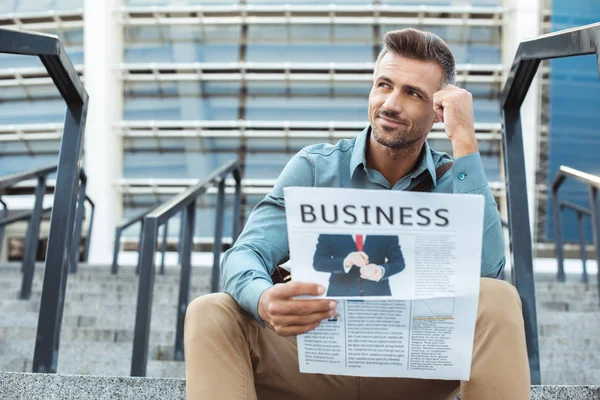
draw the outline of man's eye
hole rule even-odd
[[[408,93],[410,96],[419,98],[421,97],[420,94],[414,91],[409,91]]]
[[[378,85],[378,87],[389,87],[389,85],[388,84],[384,82],[380,82]]]

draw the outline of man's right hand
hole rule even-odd
[[[328,300],[315,300],[293,299],[293,297],[301,295],[311,295],[316,296],[321,295],[326,291],[323,287],[315,283],[297,282],[290,282],[283,284],[278,284],[264,291],[259,300],[258,309],[259,315],[263,321],[274,329],[279,335],[286,336],[303,334],[316,328],[322,320],[331,318],[336,315],[336,301]]]
[[[360,251],[362,252],[353,252],[348,254],[343,263],[345,268],[349,268],[353,266],[354,265],[360,268],[368,264],[369,264],[369,259],[368,255],[364,252]]]

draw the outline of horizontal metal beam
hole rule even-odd
[[[559,170],[553,181],[552,186],[552,190],[555,191],[560,187],[563,181],[567,178],[571,178],[579,182],[598,188],[600,188],[600,176],[598,176],[587,173],[565,166],[560,166]]]
[[[83,8],[66,10],[50,10],[30,12],[18,12],[4,14],[0,15],[0,24],[4,27],[25,30],[42,31],[69,31],[83,29],[84,24],[83,20],[84,16],[84,12]]]
[[[0,194],[2,191],[2,189],[6,189],[11,187],[26,180],[35,179],[41,176],[44,176],[57,171],[58,165],[53,165],[51,166],[45,167],[37,169],[15,174],[4,177],[0,179]]]
[[[299,6],[286,4],[264,5],[200,6],[196,5],[176,6],[126,6],[119,10],[120,22],[125,25],[167,25],[268,24],[378,24],[412,24],[471,26],[501,26],[504,11],[503,7],[439,6],[351,5],[338,5],[320,4]]]
[[[591,211],[574,203],[567,201],[562,200],[564,201],[560,201],[560,207],[561,209],[565,208],[570,209],[578,213],[580,213],[586,215],[591,216]]]

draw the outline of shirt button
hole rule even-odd
[[[463,180],[467,177],[466,176],[464,173],[459,173],[457,176],[458,179],[462,181]]]

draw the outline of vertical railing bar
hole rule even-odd
[[[95,211],[95,205],[92,203],[90,203],[90,215],[89,219],[86,239],[85,244],[84,255],[83,260],[84,258],[84,262],[88,263],[89,259],[90,246],[91,242],[93,224]]]
[[[514,283],[521,297],[527,350],[530,367],[530,373],[531,383],[537,385],[541,383],[538,332],[536,308],[531,229],[530,228],[526,186],[526,177],[523,141],[523,134],[520,113],[520,104],[511,106],[504,103],[502,111],[505,131],[502,142],[506,175],[506,190],[510,239],[512,246],[512,260]]]
[[[232,247],[235,243],[240,233],[241,221],[240,222],[241,214],[241,205],[242,201],[241,188],[241,176],[238,169],[237,173],[234,173],[235,183],[234,201],[233,208],[233,216],[232,239]]]
[[[184,227],[183,232],[181,255],[182,255],[181,262],[179,295],[177,311],[177,319],[175,345],[174,358],[177,361],[184,361],[184,327],[185,315],[189,301],[189,296],[191,276],[191,258],[193,251],[193,239],[195,231],[195,224],[197,203],[195,200],[186,207],[186,212],[182,214],[186,219],[181,223]]]
[[[24,254],[22,265],[23,276],[20,294],[20,299],[29,299],[31,295],[33,278],[35,271],[35,264],[39,239],[40,228],[43,211],[43,202],[46,189],[46,175],[38,177],[38,182],[35,191],[35,204],[30,218],[26,235]]]
[[[141,266],[142,257],[141,253],[142,241],[144,232],[144,228],[145,218],[140,221],[140,231],[139,235],[137,253],[138,251],[138,261],[136,267],[136,275],[139,275]],[[154,266],[154,262],[153,260],[153,264]],[[156,242],[155,245],[156,247]]]
[[[186,210],[185,208],[181,211],[180,216],[180,229],[178,243],[178,264],[181,265],[183,256],[182,252],[183,248],[184,234],[186,217],[185,212],[186,214]],[[192,242],[192,249],[193,247],[193,240]]]
[[[48,240],[43,286],[40,305],[33,362],[33,372],[46,372],[55,373],[57,369],[64,304],[68,274],[68,250],[71,246],[74,218],[80,174],[82,152],[87,112],[87,94],[82,103],[68,102],[65,124],[61,141],[58,165]]]
[[[146,376],[146,372],[148,357],[148,349],[150,333],[152,301],[153,297],[153,289],[155,274],[154,261],[156,249],[158,230],[158,222],[156,218],[145,217],[142,225],[141,244],[139,252],[140,256],[140,261],[138,265],[140,269],[134,333],[133,349],[131,369],[131,376]]]
[[[560,204],[558,196],[558,186],[556,190],[552,190],[552,204],[553,220],[554,230],[555,252],[557,263],[557,276],[556,278],[558,282],[565,282],[566,278],[564,268],[564,244],[562,234],[562,224],[561,213],[562,207]]]
[[[118,257],[120,250],[120,245],[122,233],[122,229],[121,227],[117,227],[115,233],[115,238],[113,252],[113,259],[112,263],[111,274],[116,275],[118,272],[119,267],[118,262]]]
[[[587,284],[589,281],[587,270],[587,261],[586,248],[585,237],[584,222],[583,220],[584,214],[578,211],[577,212],[577,218],[579,238],[580,250],[580,255],[582,263],[582,282]]]
[[[596,258],[598,269],[597,275],[597,279],[599,294],[600,296],[600,211],[598,201],[598,188],[589,185],[589,191],[590,205],[592,229],[594,244]]]
[[[4,225],[0,225],[0,259],[1,261],[3,247],[4,239],[4,235],[5,229]],[[0,204],[2,204],[3,205],[2,218],[3,219],[7,217],[9,212],[7,204],[0,198]]]
[[[73,238],[71,244],[69,273],[77,273],[80,250],[82,226],[85,215],[85,206],[86,180],[82,180],[79,186],[77,203],[75,215],[75,225],[73,231]]]
[[[167,220],[164,224],[163,229],[163,238],[161,246],[161,257],[160,274],[163,275],[165,274],[165,258],[167,250],[168,228],[168,222]]]
[[[218,185],[217,205],[215,227],[215,233],[213,249],[213,265],[211,273],[211,293],[219,292],[220,288],[219,282],[220,280],[220,260],[222,249],[223,221],[224,211],[225,180],[223,177]]]

